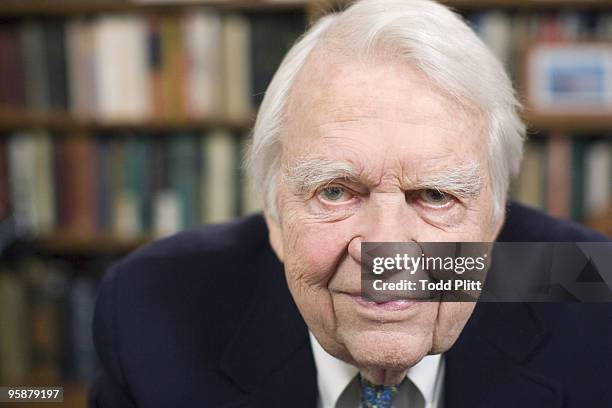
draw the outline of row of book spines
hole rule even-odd
[[[502,27],[506,30],[510,29],[515,30],[522,29],[524,35],[528,36],[535,40],[548,41],[606,38],[612,35],[611,23],[612,25],[612,9],[607,12],[588,10],[564,10],[559,11],[533,12],[510,12],[499,10],[493,10],[468,13],[466,17],[472,24],[475,30],[480,34],[486,34],[489,28],[493,29]]]
[[[523,73],[521,67],[524,61],[524,52],[529,43],[540,42],[566,42],[590,40],[595,41],[612,41],[612,11],[608,13],[596,12],[572,11],[537,13],[511,13],[499,10],[467,14],[469,19],[476,32],[496,55],[506,66],[516,80],[520,80]]]
[[[0,27],[0,52],[4,58],[3,62],[0,66],[0,104],[4,107],[15,109],[27,106],[34,110],[42,109],[67,108],[66,70],[64,52],[63,25],[56,21],[50,20],[36,25],[26,22],[19,26],[6,22]]]
[[[0,67],[0,104],[9,109],[29,108],[43,111],[50,108],[71,109],[77,116],[111,118],[134,117],[197,118],[223,115],[243,119],[251,114],[263,88],[253,89],[251,82],[262,62],[250,61],[254,47],[267,47],[259,38],[252,38],[249,20],[237,15],[222,16],[210,11],[190,10],[189,15],[103,15],[94,19],[81,18],[68,20],[28,20],[20,25],[6,24],[0,29],[0,52],[7,57]],[[589,38],[612,39],[612,13],[593,14],[576,12],[517,15],[493,11],[470,15],[476,30],[497,54],[514,70],[517,64],[516,49],[526,40],[571,40]],[[281,47],[286,49],[298,32],[285,28],[275,35],[291,37]],[[116,69],[120,60],[122,69]]]
[[[108,120],[159,118],[168,119],[219,117],[243,119],[253,116],[256,90],[252,89],[251,77],[258,74],[250,72],[258,68],[251,66],[251,40],[249,18],[238,14],[223,15],[209,11],[197,10],[187,14],[149,15],[127,14],[101,15],[93,19],[83,18],[64,20],[27,20],[19,24],[4,24],[0,29],[0,54],[7,56],[0,69],[0,108],[8,110],[28,109],[33,111],[68,110],[80,117]]]
[[[259,209],[259,201],[243,170],[241,156],[248,142],[247,136],[237,137],[225,131],[219,130],[208,134],[182,134],[171,137],[110,137],[106,134],[95,137],[80,136],[52,137],[43,132],[21,132],[0,140],[0,151],[4,150],[3,159],[7,163],[4,179],[0,179],[0,195],[5,195],[4,208],[10,204],[18,231],[23,234],[42,234],[59,231],[79,236],[88,236],[101,233],[130,238],[146,235],[163,236],[200,223],[219,222]]]
[[[97,278],[69,274],[58,265],[50,265],[37,259],[29,258],[15,269],[0,269],[0,314],[3,324],[0,333],[0,383],[5,385],[34,384],[62,384],[68,382],[88,382],[92,380],[98,363],[93,344],[91,331],[97,286]]]
[[[0,222],[8,215],[9,209],[9,205],[8,180],[7,169],[8,166],[7,161],[6,147],[4,142],[0,139]]]
[[[572,137],[560,134],[556,134],[546,139],[534,139],[526,142],[521,172],[512,189],[512,195],[520,201],[535,207],[543,209],[550,214],[579,221],[584,221],[605,211],[612,199],[612,137],[590,140],[584,137]]]

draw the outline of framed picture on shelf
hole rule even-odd
[[[612,114],[612,44],[582,42],[580,43],[539,43],[533,44],[528,48],[526,61],[525,92],[528,108],[533,112],[549,116],[580,115],[606,116]]]

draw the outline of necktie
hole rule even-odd
[[[390,408],[392,405],[392,401],[399,389],[399,385],[391,386],[377,385],[370,382],[361,376],[360,375],[361,391],[361,404],[362,408]]]

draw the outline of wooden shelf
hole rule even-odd
[[[1,0],[0,5],[0,16],[9,17],[30,16],[37,15],[58,16],[76,14],[88,14],[104,12],[126,12],[137,11],[166,12],[170,10],[195,6],[210,6],[222,11],[238,11],[257,12],[280,11],[303,11],[305,7],[305,1],[239,0],[226,1],[220,0],[202,1],[188,0],[179,2],[175,1],[143,3],[137,3],[126,0]]]
[[[105,234],[93,235],[82,235],[71,233],[55,233],[36,240],[35,245],[41,252],[53,254],[71,254],[75,255],[100,253],[101,254],[122,254],[130,252],[150,242],[154,239],[149,236],[143,236],[131,239],[117,237],[112,235]]]
[[[93,132],[116,131],[149,132],[169,132],[187,130],[205,131],[220,127],[233,130],[244,131],[251,129],[254,123],[254,119],[232,120],[220,118],[212,118],[205,120],[153,120],[145,122],[124,121],[118,122],[105,122],[93,120],[82,120],[76,119],[65,113],[59,113],[48,115],[34,115],[26,113],[0,113],[0,131],[8,132],[23,129],[43,129],[62,132]],[[528,111],[521,115],[532,131],[590,132],[595,131],[612,132],[612,116],[569,115],[563,116],[544,115]]]
[[[527,111],[522,114],[523,119],[532,131],[542,130],[547,131],[572,132],[608,132],[612,131],[612,115],[607,116],[599,115],[565,115],[565,116],[541,114]]]
[[[608,0],[441,0],[441,2],[458,9],[466,9],[503,8],[526,9],[530,10],[539,9],[577,8],[584,9],[608,9],[612,10],[612,3]]]
[[[200,1],[194,0],[177,1],[173,0],[144,3],[137,3],[125,0],[3,0],[0,4],[0,16],[7,17],[33,16],[37,15],[54,16],[108,12],[127,12],[136,11],[165,12],[182,8],[197,6],[207,6],[223,11],[267,12],[276,11],[297,11],[302,12],[308,10],[311,16],[318,17],[327,10],[340,8],[350,4],[352,0],[204,0]],[[458,10],[473,10],[491,8],[538,10],[565,8],[582,9],[612,10],[612,3],[608,0],[439,0]]]
[[[612,11],[612,2],[609,0],[437,0],[458,11],[467,11],[488,9],[492,8],[522,10],[530,11],[537,10],[574,9],[608,10]],[[314,21],[329,12],[329,10],[338,10],[352,3],[352,0],[309,0],[307,7],[311,21]]]
[[[45,115],[39,115],[20,112],[0,112],[0,131],[8,131],[32,128],[42,128],[54,131],[118,131],[122,130],[131,131],[165,131],[188,130],[208,130],[219,127],[235,130],[246,130],[251,128],[254,121],[253,119],[234,120],[221,118],[211,118],[204,120],[152,120],[144,122],[128,121],[122,121],[106,122],[94,120],[84,120],[76,119],[65,113],[57,113]]]

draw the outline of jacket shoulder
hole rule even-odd
[[[498,237],[498,241],[515,242],[591,242],[608,241],[609,239],[603,235],[595,231],[574,222],[553,217],[539,210],[534,209],[512,201],[508,203],[506,210],[506,220]]]
[[[215,302],[226,290],[236,294],[251,283],[255,274],[248,272],[244,264],[256,270],[261,257],[273,255],[268,244],[267,229],[262,216],[253,215],[222,224],[204,225],[188,229],[140,248],[113,265],[107,272],[102,280],[99,298],[106,296],[112,298],[114,302],[120,304],[128,299],[134,307],[136,302],[148,303],[148,301],[159,303],[161,299],[165,299],[169,309],[187,296],[199,296],[197,301],[203,305],[209,301]]]
[[[115,384],[109,391],[92,392],[92,399],[99,401],[114,401],[118,396],[140,402],[166,395],[150,393],[151,384],[166,384],[169,377],[179,379],[191,378],[193,383],[185,380],[180,387],[194,386],[184,395],[198,395],[197,384],[208,384],[230,394],[235,391],[231,382],[217,372],[221,356],[258,292],[257,289],[267,273],[278,273],[281,266],[269,246],[266,226],[262,216],[254,215],[223,224],[196,227],[143,247],[116,263],[106,274],[100,286],[94,319],[94,343],[103,367],[103,378],[98,384]],[[143,406],[172,406],[169,400],[168,404]]]

